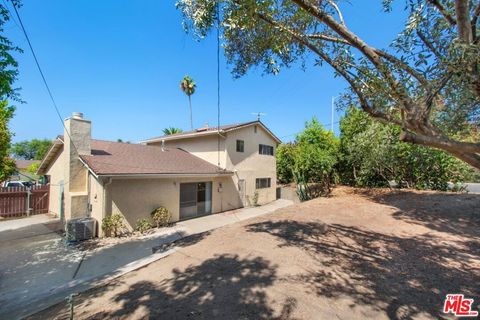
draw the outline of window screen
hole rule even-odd
[[[271,187],[271,178],[257,178],[256,181],[256,189],[269,188]]]
[[[236,140],[236,151],[239,152],[244,152],[244,141],[242,140]]]
[[[273,146],[266,145],[260,144],[259,147],[259,154],[265,155],[269,155],[273,156],[274,154],[274,150]]]

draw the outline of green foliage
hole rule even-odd
[[[296,146],[290,142],[286,144],[282,144],[278,146],[276,150],[277,170],[277,178],[280,183],[286,184],[293,181],[293,170],[295,162],[295,152]]]
[[[183,131],[182,129],[174,127],[171,127],[163,129],[164,136],[165,135],[170,135],[180,133]]]
[[[189,102],[190,120],[190,124],[191,130],[193,130],[193,126],[192,109],[191,97],[195,92],[196,88],[196,84],[191,77],[187,76],[185,76],[180,83],[180,88],[188,97]]]
[[[255,191],[253,196],[252,201],[253,206],[258,206],[258,203],[259,195],[258,191]]]
[[[390,39],[388,48],[372,47],[354,30],[350,30],[348,21],[343,22],[342,8],[351,4],[346,1],[239,0],[177,0],[177,8],[182,12],[184,29],[201,38],[206,37],[216,26],[217,17],[221,17],[222,46],[227,61],[232,67],[233,77],[241,77],[251,69],[260,68],[267,74],[277,74],[283,69],[293,67],[307,68],[311,64],[317,66],[327,64],[334,70],[336,76],[344,78],[350,87],[339,102],[341,106],[358,105],[372,117],[390,123],[399,125],[410,135],[405,135],[405,141],[430,146],[440,146],[449,152],[479,169],[478,152],[463,144],[465,132],[478,131],[480,126],[480,33],[478,29],[478,1],[463,1],[471,8],[463,20],[455,10],[458,0],[427,1],[423,0],[408,0],[402,8],[392,5],[393,0],[379,0],[371,4],[372,12],[383,9],[386,14],[394,10],[402,10],[401,16],[407,15],[405,25],[396,38]],[[461,33],[465,28],[471,30],[471,39],[465,39]],[[391,168],[386,168],[375,173],[381,179]],[[478,146],[480,140],[471,141]],[[476,24],[472,29],[469,22]],[[442,143],[449,140],[448,146]],[[363,5],[358,1],[354,5]]]
[[[102,219],[102,229],[106,236],[109,237],[115,237],[119,236],[124,230],[125,228],[124,217],[119,214],[113,214],[109,216]]]
[[[19,159],[32,160],[42,160],[50,148],[52,144],[51,140],[45,139],[33,139],[31,140],[27,140],[15,143],[12,148],[12,152],[15,157]]]
[[[138,219],[136,222],[135,230],[138,231],[143,234],[147,231],[152,228],[152,226],[149,220],[145,218],[140,218],[142,219]]]
[[[306,122],[305,128],[301,133],[297,135],[295,143],[280,146],[277,150],[277,175],[282,183],[287,183],[295,181],[297,185],[297,192],[302,200],[306,200],[314,196],[309,184],[314,184],[320,188],[320,194],[325,194],[329,192],[331,186],[338,154],[339,142],[332,132],[325,130],[315,117],[310,121]]]
[[[300,201],[306,201],[312,199],[312,195],[309,187],[308,182],[304,175],[300,174],[300,173],[295,171],[293,174],[296,185],[296,192]]]
[[[15,162],[10,157],[11,139],[12,135],[8,125],[14,114],[15,107],[9,104],[9,101],[20,101],[17,88],[12,87],[18,76],[18,65],[12,54],[15,52],[22,52],[19,48],[14,46],[4,35],[4,27],[9,18],[8,10],[3,3],[0,6],[0,181],[7,179],[15,170]],[[15,0],[14,4],[18,6],[20,2]]]
[[[7,101],[0,101],[0,181],[6,180],[10,176],[15,172],[15,161],[10,158],[10,154],[11,132],[9,131],[8,124],[9,120],[13,117],[14,108],[8,105]]]
[[[189,76],[188,75],[184,77],[180,83],[180,89],[188,96],[190,96],[194,94],[196,89],[196,84],[193,79]]]
[[[340,122],[340,159],[337,169],[343,183],[365,187],[388,186],[390,181],[395,181],[401,186],[420,189],[447,190],[448,182],[460,182],[467,178],[471,171],[464,163],[442,151],[421,146],[403,143],[398,140],[400,129],[392,125],[384,124],[371,119],[363,111],[350,107]]]
[[[151,212],[151,215],[152,219],[158,228],[167,226],[170,222],[171,218],[171,214],[167,208],[163,207],[159,207]]]
[[[29,173],[33,175],[35,175],[38,170],[40,163],[33,163],[27,167],[26,170]]]

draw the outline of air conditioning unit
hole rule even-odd
[[[75,242],[87,240],[92,238],[96,236],[96,220],[87,216],[86,218],[77,218],[68,220],[66,224],[66,237],[68,242]]]

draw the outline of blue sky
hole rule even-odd
[[[187,73],[198,83],[197,93],[192,97],[194,126],[216,125],[216,39],[211,37],[199,42],[182,30],[180,13],[175,9],[175,1],[159,0],[128,1],[124,0],[78,1],[45,0],[41,1],[24,0],[20,12],[23,21],[63,117],[67,117],[74,111],[83,112],[92,122],[93,138],[112,140],[119,138],[133,142],[161,134],[163,128],[171,126],[189,129],[189,118],[187,98],[179,89],[179,82]],[[334,77],[330,68],[308,65],[306,72],[296,68],[281,71],[278,76],[262,75],[261,70],[252,70],[243,78],[235,80],[222,57],[221,68],[221,88],[222,124],[241,122],[256,119],[251,113],[260,111],[268,114],[261,119],[285,142],[294,138],[293,134],[301,130],[305,121],[316,115],[322,123],[329,124],[331,96],[338,96],[346,85],[344,81]],[[25,40],[16,24],[12,21],[6,27],[6,35],[25,51],[18,55],[20,75],[17,84],[26,103],[18,106],[10,127],[15,134],[14,141],[36,138],[53,138],[64,130],[52,106]],[[347,25],[372,44],[381,47],[386,47],[403,27],[404,13],[382,13],[381,0],[341,2]],[[396,7],[402,11],[403,2],[397,0]],[[341,116],[335,111],[335,122]]]

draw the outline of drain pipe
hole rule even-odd
[[[102,217],[105,218],[106,216],[107,207],[106,200],[107,188],[112,182],[112,177],[108,178],[108,182],[104,183],[103,186],[103,212]]]

